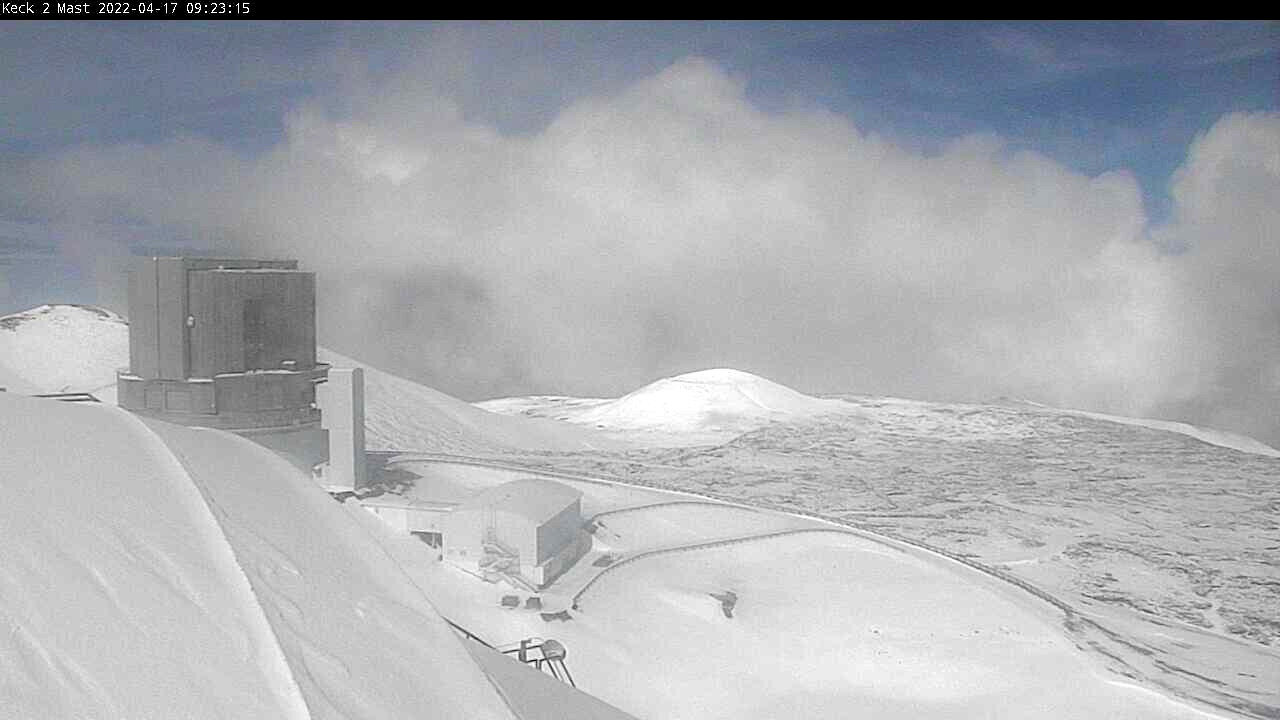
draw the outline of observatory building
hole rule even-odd
[[[178,424],[224,429],[242,435],[273,449],[307,472],[328,457],[327,441],[316,399],[316,385],[326,381],[329,366],[316,360],[315,274],[298,270],[296,260],[273,260],[148,257],[135,259],[129,275],[129,370],[118,375],[118,405],[139,414]]]
[[[520,575],[536,585],[545,585],[569,567],[590,548],[590,540],[582,533],[581,492],[560,483],[540,478],[526,478],[491,487],[464,501],[442,519],[444,559],[467,570],[479,571],[494,563],[509,562]]]

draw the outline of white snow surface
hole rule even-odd
[[[0,507],[0,534],[6,542],[6,557],[0,571],[0,706],[7,718],[164,717],[203,718],[244,717],[307,717],[281,653],[224,537],[200,496],[156,437],[125,413],[100,406],[73,405],[0,393],[0,481],[6,501]]]
[[[649,698],[639,686],[608,682],[608,699],[621,707],[648,707],[647,717],[724,719],[793,717],[960,718],[1053,718],[1202,719],[1214,716],[1147,690],[1112,679],[1065,636],[1050,613],[1010,589],[942,561],[848,535],[819,533],[787,536],[653,557],[619,568],[582,598],[573,645],[601,655],[583,671],[585,683],[607,664],[618,678],[647,673],[664,692]],[[732,618],[726,617],[714,592],[737,595]],[[697,667],[715,668],[715,682],[696,672]]]
[[[205,497],[239,560],[287,658],[313,718],[511,718],[505,703],[424,594],[359,523],[287,462],[253,442],[221,431],[185,428],[149,420],[148,425],[167,443]]]
[[[87,306],[63,305],[44,305],[29,310],[0,318],[0,386],[10,387],[11,391],[39,393],[74,392],[95,392],[110,386],[114,397],[115,372],[129,364],[127,323],[124,318],[108,310]]]

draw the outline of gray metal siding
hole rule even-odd
[[[193,377],[211,377],[220,373],[242,372],[257,369],[280,369],[286,359],[295,361],[295,369],[305,370],[315,366],[315,331],[314,274],[293,271],[265,272],[237,272],[212,270],[190,272],[191,313],[195,321],[191,333],[191,372]]]
[[[158,317],[156,264],[154,258],[135,258],[130,267],[128,288],[130,372],[137,376],[150,379],[158,377],[159,364],[157,326]]]
[[[186,272],[181,258],[156,258],[158,312],[157,340],[158,346],[158,376],[165,379],[182,379],[188,377],[186,356],[187,350],[185,318],[187,314]]]
[[[218,273],[202,271],[189,272],[191,312],[195,325],[191,328],[192,376],[208,378],[220,373],[241,372],[247,369],[244,363],[243,298],[235,288],[220,280]]]
[[[572,541],[581,525],[580,501],[575,501],[555,515],[539,524],[536,531],[537,537],[536,564],[541,564],[556,554]]]

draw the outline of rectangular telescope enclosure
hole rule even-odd
[[[322,436],[314,386],[326,380],[328,365],[316,361],[315,274],[298,270],[296,260],[279,260],[152,257],[134,259],[129,278],[130,368],[118,376],[118,404],[129,410],[178,424],[230,429],[270,445],[283,442],[285,453],[326,456]]]

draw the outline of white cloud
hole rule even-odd
[[[1278,378],[1275,309],[1276,146],[1280,139],[1276,116],[1228,116],[1196,144],[1174,187],[1176,219],[1160,231],[1195,250],[1179,257],[1157,253],[1135,180],[1124,172],[1086,177],[1033,152],[1013,152],[994,137],[968,137],[931,156],[909,151],[820,110],[761,111],[747,99],[742,81],[695,57],[613,94],[572,103],[538,134],[511,137],[469,121],[449,98],[404,78],[357,92],[365,104],[341,118],[309,106],[290,114],[283,144],[251,161],[202,140],[184,139],[148,146],[80,149],[36,165],[30,183],[46,212],[121,212],[216,244],[237,243],[248,252],[296,256],[321,274],[322,334],[334,347],[466,396],[538,391],[616,394],[663,375],[710,366],[736,366],[809,390],[885,392],[928,397],[978,398],[1009,394],[1111,412],[1187,411],[1260,434],[1272,425],[1244,400],[1218,403],[1223,378]]]

